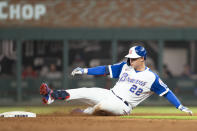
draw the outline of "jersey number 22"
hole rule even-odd
[[[130,92],[135,93],[135,95],[139,96],[143,91],[143,89],[141,88],[139,88],[135,85],[134,85],[130,88]]]

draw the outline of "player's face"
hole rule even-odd
[[[138,58],[130,58],[130,64],[134,69],[138,69],[140,67],[144,64],[144,58],[142,57]]]

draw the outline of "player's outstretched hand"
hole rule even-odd
[[[78,75],[87,74],[87,69],[78,67],[74,69],[71,74],[73,76]]]
[[[193,115],[192,111],[188,108],[182,105],[181,105],[177,108],[180,110],[187,113],[192,116]]]

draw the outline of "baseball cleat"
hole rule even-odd
[[[46,83],[42,83],[40,87],[40,93],[42,96],[43,97],[42,100],[44,104],[52,104],[50,103],[54,102],[54,100],[52,96],[51,95],[53,92],[53,90],[49,88],[47,84]]]
[[[42,83],[40,87],[40,93],[41,95],[45,95],[49,94],[51,89],[50,89],[46,83]]]

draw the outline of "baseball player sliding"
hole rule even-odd
[[[144,47],[140,46],[135,46],[130,49],[128,55],[124,56],[127,58],[127,62],[124,62],[112,65],[104,66],[99,66],[91,68],[81,68],[79,67],[73,70],[71,74],[74,76],[77,74],[80,75],[88,74],[86,75],[110,75],[111,78],[118,78],[118,80],[113,88],[109,90],[107,89],[98,88],[94,87],[90,88],[83,88],[63,90],[54,90],[50,89],[46,83],[43,83],[40,87],[40,93],[43,98],[43,103],[50,104],[56,100],[66,100],[66,101],[79,99],[85,103],[92,105],[93,106],[81,111],[85,114],[94,114],[98,112],[104,112],[108,115],[129,115],[135,107],[154,93],[158,94],[157,95],[165,97],[168,101],[178,109],[191,115],[192,115],[192,111],[187,108],[188,107],[183,106],[179,100],[169,88],[162,81],[157,74],[153,73],[145,64],[147,53]]]

